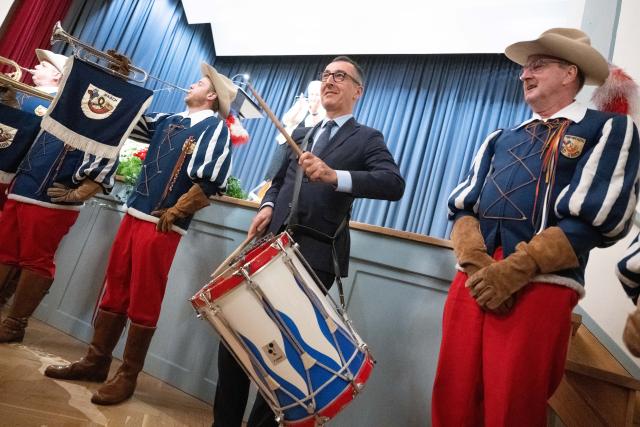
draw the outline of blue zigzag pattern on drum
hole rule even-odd
[[[305,397],[304,393],[292,384],[274,372],[273,370],[269,369],[259,349],[248,339],[241,335],[246,346],[256,358],[260,364],[267,372],[280,386],[299,399],[304,401]],[[285,418],[288,420],[296,420],[304,418],[308,416],[306,409],[301,406],[297,406],[285,411]],[[287,406],[296,402],[292,398],[281,390],[275,390],[274,392],[281,407]],[[290,352],[286,350],[289,361],[296,371],[301,372],[302,362],[294,351],[294,358],[289,358]],[[285,340],[285,346],[290,346],[288,340]],[[255,368],[253,369],[258,373],[261,371]]]
[[[317,392],[315,404],[317,409],[324,408],[349,387],[349,382],[341,378],[334,376],[333,372],[318,364],[314,364],[308,371],[311,382],[311,393]],[[303,338],[297,326],[291,318],[282,312],[278,311],[279,316],[304,351],[330,370],[340,372],[342,368],[331,358],[317,350]],[[246,346],[255,357],[264,369],[281,387],[307,404],[311,401],[301,390],[269,368],[259,348],[247,338],[242,336]],[[364,364],[364,354],[355,347],[353,343],[341,328],[337,328],[336,335],[337,344],[346,360],[353,359],[347,368],[354,376]],[[306,382],[307,374],[299,354],[288,337],[282,333],[284,349],[288,362]],[[285,419],[290,420],[297,420],[310,416],[304,407],[298,406],[285,411]],[[335,344],[325,320],[314,305],[314,310],[320,329],[330,343],[335,347]],[[275,394],[280,406],[284,407],[294,403],[293,399],[281,390],[275,390]],[[255,368],[256,372],[261,371]]]

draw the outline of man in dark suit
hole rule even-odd
[[[371,198],[397,201],[403,196],[405,183],[392,156],[389,152],[379,131],[356,122],[353,116],[353,108],[363,92],[363,72],[352,59],[340,55],[326,66],[320,77],[322,104],[328,116],[315,127],[294,132],[293,137],[300,144],[309,132],[306,150],[298,160],[290,149],[288,157],[274,178],[271,187],[264,197],[258,213],[252,222],[248,235],[254,236],[266,231],[277,233],[292,223],[297,223],[294,236],[304,256],[327,289],[332,286],[336,273],[347,276],[350,244],[348,222],[354,198]],[[219,373],[214,406],[214,427],[240,427],[248,394],[249,380],[226,347],[220,344],[218,360]],[[248,423],[249,427],[277,426],[273,414],[262,397],[258,396]],[[291,215],[291,203],[293,198],[298,164],[304,172],[299,195],[297,214]],[[327,238],[334,238],[339,273],[334,267],[331,241]]]

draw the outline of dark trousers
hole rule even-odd
[[[218,378],[213,408],[214,419],[212,427],[240,427],[243,417],[248,398],[250,381],[241,367],[227,348],[220,342],[218,353]],[[259,392],[252,408],[247,427],[276,427],[275,415]],[[330,289],[336,276],[332,273],[314,270],[326,288]]]

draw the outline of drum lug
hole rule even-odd
[[[246,268],[248,266],[246,265],[239,269],[239,271],[242,277],[247,281],[248,285],[249,288],[254,291],[258,288],[257,284],[252,280]]]
[[[283,426],[284,420],[284,414],[280,413],[278,413],[275,418],[275,420],[278,425],[279,426]]]
[[[211,310],[212,315],[216,316],[220,311],[220,307],[214,302],[209,298],[207,294],[203,292],[200,296],[206,303],[209,310]],[[197,313],[197,317],[199,318],[203,318],[202,314],[199,310]]]
[[[353,396],[355,397],[363,390],[364,386],[364,384],[359,382],[353,382]]]
[[[312,402],[310,402],[307,406],[306,408],[308,413],[311,414],[313,414],[315,411],[315,404]]]
[[[317,416],[315,419],[315,425],[316,427],[320,427],[324,426],[331,419],[325,416]]]

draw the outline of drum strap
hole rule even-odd
[[[344,229],[347,225],[349,220],[348,214],[341,222],[333,236],[328,235],[310,227],[299,224],[298,209],[302,180],[304,175],[302,167],[298,166],[296,173],[290,213],[287,222],[287,228],[291,234],[295,235],[296,232],[307,235],[317,240],[331,245],[333,266],[339,293],[340,303],[343,309],[346,309],[343,287],[335,243],[336,238]],[[306,151],[312,134],[319,128],[320,123],[309,130],[306,134],[301,144],[302,151]]]
[[[299,221],[298,214],[299,194],[304,173],[301,167],[298,165],[295,178],[293,194],[292,195],[292,200],[290,206],[290,212],[286,222],[290,226],[297,225]],[[317,125],[312,128],[306,133],[300,146],[300,147],[303,152],[307,150],[307,147],[311,138],[311,136],[319,126]]]

